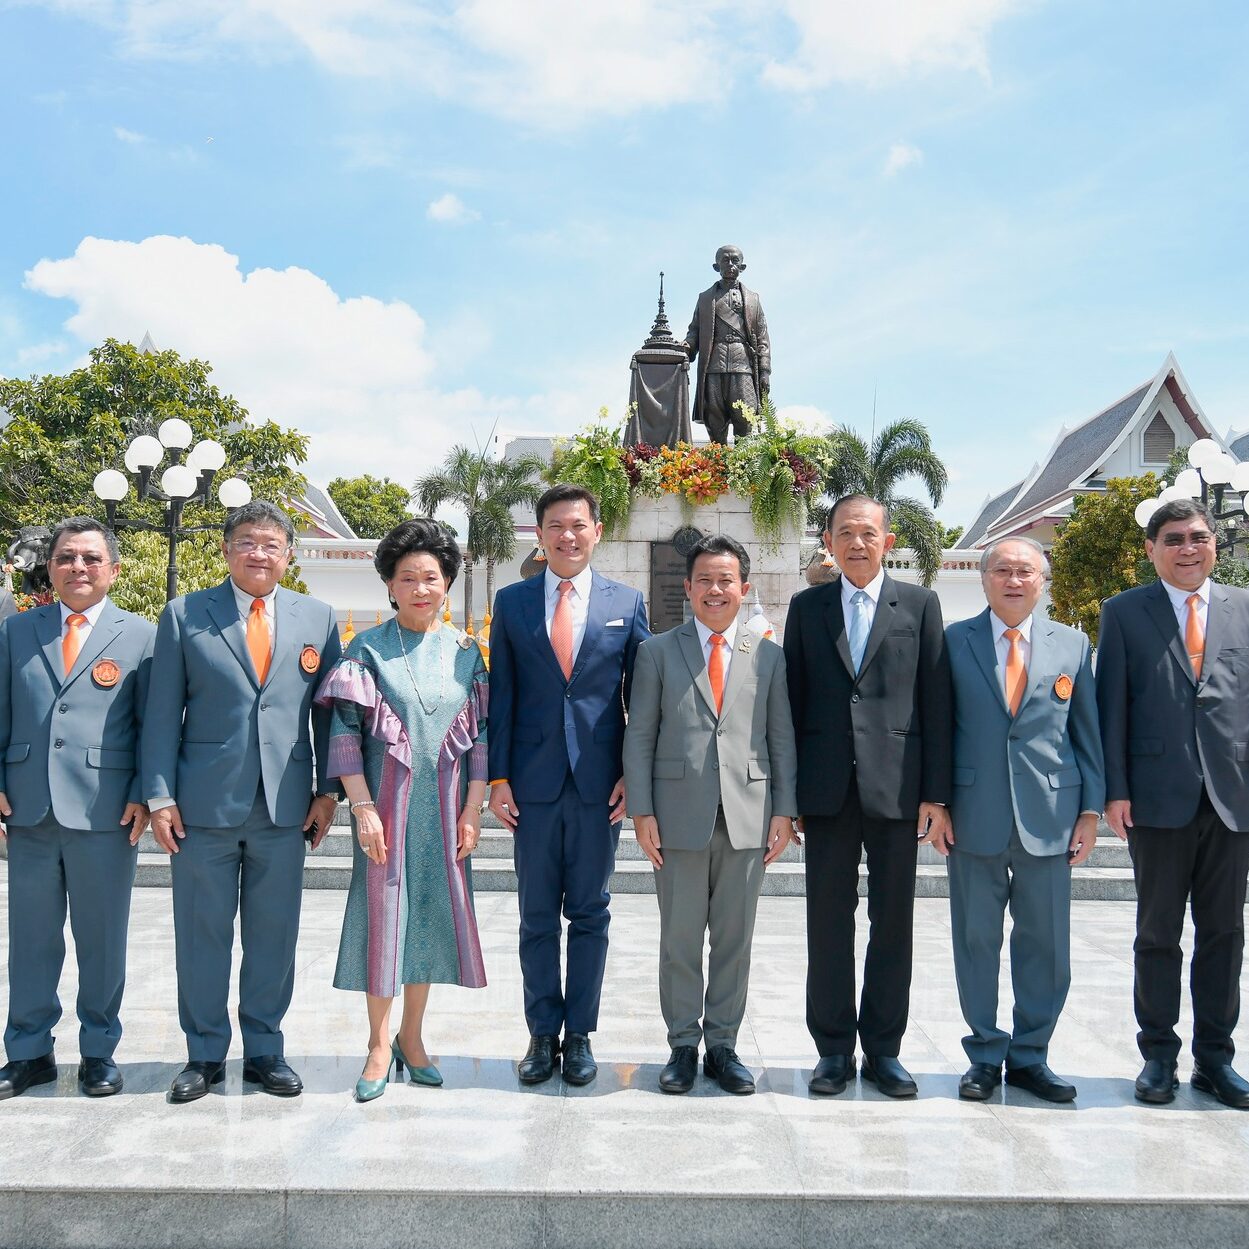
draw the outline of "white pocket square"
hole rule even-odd
[[[625,622],[623,618],[613,620],[606,622],[606,627],[623,627]]]

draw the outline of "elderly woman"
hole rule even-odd
[[[468,857],[480,837],[480,809],[486,794],[486,744],[487,673],[478,647],[469,638],[441,623],[442,605],[463,561],[460,552],[443,525],[416,518],[397,525],[378,545],[374,564],[386,585],[397,616],[357,636],[317,693],[319,702],[333,704],[329,774],[341,778],[352,812],[356,846],[334,984],[338,988],[365,992],[370,1030],[368,1059],[354,1091],[359,1102],[383,1095],[393,1062],[416,1083],[439,1086],[443,1079],[427,1053],[421,1029],[431,982],[483,987],[485,975],[473,907]],[[403,987],[403,1016],[393,1043],[388,1029],[392,1003]]]

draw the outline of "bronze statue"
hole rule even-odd
[[[664,273],[660,271],[658,312],[648,337],[640,349],[632,356],[629,401],[629,420],[625,431],[624,446],[644,445],[660,447],[692,442],[689,402],[689,364],[685,345],[674,338],[665,312],[663,286]]]
[[[750,427],[734,405],[739,401],[756,411],[770,388],[770,343],[766,322],[757,293],[744,287],[737,279],[746,266],[741,248],[726,244],[717,250],[714,267],[721,279],[700,294],[683,346],[691,360],[699,358],[693,420],[705,424],[712,441],[727,444],[730,425],[737,439],[750,433]]]

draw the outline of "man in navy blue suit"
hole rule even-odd
[[[546,491],[537,503],[537,533],[548,559],[545,573],[501,589],[495,601],[491,638],[489,753],[492,810],[514,832],[520,915],[520,954],[530,1046],[517,1068],[520,1081],[535,1084],[550,1079],[561,1052],[563,1079],[584,1086],[597,1075],[588,1034],[596,1030],[610,919],[608,886],[625,806],[622,758],[624,719],[637,646],[649,635],[644,601],[638,591],[592,572],[589,561],[603,531],[597,497],[582,487],[562,483]],[[560,982],[561,910],[569,924],[564,982]]]

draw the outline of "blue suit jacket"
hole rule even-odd
[[[278,586],[274,606],[275,647],[264,685],[258,684],[246,643],[245,627],[228,578],[221,585],[173,600],[164,610],[158,627],[142,745],[144,792],[148,798],[173,797],[185,823],[214,828],[236,828],[248,817],[261,782],[272,824],[285,828],[304,823],[313,791],[313,742],[318,776],[326,777],[331,709],[313,706],[313,697],[322,677],[342,656],[338,628],[329,605]],[[306,647],[317,651],[319,665],[309,673],[300,661]],[[337,792],[337,784],[321,783],[322,792]]]
[[[951,815],[957,852],[988,855],[1006,850],[1013,825],[1028,853],[1049,857],[1066,851],[1077,819],[1082,811],[1102,811],[1105,797],[1105,776],[1088,639],[1084,634],[1037,614],[1032,617],[1031,652],[1025,690],[1017,715],[1011,717],[1005,701],[988,608],[978,616],[947,627],[955,714]],[[1063,699],[1055,686],[1064,674],[1072,683],[1070,697]]]
[[[606,803],[621,774],[624,721],[637,646],[649,635],[644,600],[637,590],[593,573],[585,633],[569,680],[565,679],[545,630],[544,573],[504,588],[496,597],[491,636],[489,767],[491,780],[507,779],[518,803],[555,801],[571,769],[580,798],[587,803]]]
[[[51,810],[60,826],[77,830],[118,831],[126,803],[143,801],[138,769],[140,723],[147,693],[155,628],[149,621],[120,609],[107,599],[69,675],[63,675],[60,606],[55,603],[8,617],[0,627],[0,785],[12,808],[11,823],[22,827],[38,824]],[[115,685],[101,685],[93,673],[97,663],[111,659],[121,674]]]

